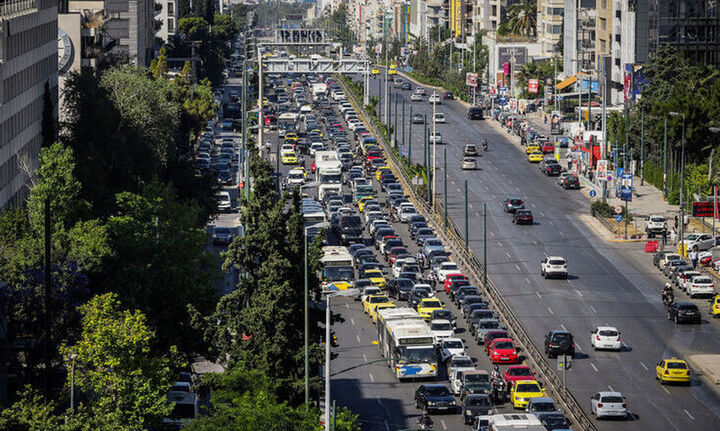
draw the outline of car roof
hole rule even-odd
[[[451,324],[451,322],[449,320],[445,319],[435,319],[431,320],[431,323],[444,323]]]
[[[451,341],[454,342],[458,342],[458,341],[463,343],[464,344],[463,340],[459,338],[446,338],[442,340],[442,344],[443,343]]]
[[[600,330],[612,330],[617,331],[617,329],[616,327],[606,326],[599,326],[595,329]]]
[[[549,256],[548,259],[551,260],[559,259],[561,260],[565,260],[565,258],[560,256]]]
[[[522,384],[538,384],[539,386],[539,382],[537,380],[533,379],[529,379],[525,380],[520,380],[516,381],[514,386],[517,387],[517,385]]]

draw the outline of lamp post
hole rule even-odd
[[[715,220],[717,212],[717,186],[713,186],[713,205],[712,228],[712,235],[715,236]],[[708,129],[710,132],[715,134],[720,133],[720,127],[709,127]]]
[[[330,348],[331,332],[330,327],[331,323],[330,319],[331,315],[330,310],[330,300],[332,297],[341,296],[345,297],[350,296],[355,296],[360,291],[357,289],[346,289],[348,290],[328,291],[323,291],[326,296],[326,319],[325,323],[326,327],[325,350],[325,415],[325,431],[331,431],[330,414],[331,391],[330,384]]]
[[[679,225],[679,238],[681,246],[681,254],[685,256],[685,250],[683,244],[684,236],[684,179],[685,175],[684,171],[685,157],[685,124],[686,118],[684,113],[672,112],[668,112],[671,117],[682,116],[682,127],[681,150],[681,164],[680,171],[681,175],[680,194],[680,217],[678,225]]]
[[[71,363],[71,378],[70,399],[70,407],[71,413],[74,413],[74,377],[75,359],[77,359],[78,354],[74,353],[70,355]]]
[[[437,99],[439,96],[434,90],[432,95],[433,99],[433,107],[432,128],[433,144],[432,166],[432,179],[433,183],[432,192],[432,204],[434,208],[437,191],[436,170],[436,146],[437,140],[436,115],[436,111]]]

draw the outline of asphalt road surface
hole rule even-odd
[[[663,358],[701,353],[717,353],[720,337],[718,323],[704,320],[702,325],[676,325],[667,320],[659,292],[666,280],[638,250],[637,245],[610,244],[598,239],[580,217],[589,214],[589,202],[581,195],[585,191],[566,191],[556,186],[554,178],[546,178],[534,164],[529,164],[523,152],[502,132],[490,124],[491,120],[471,121],[466,119],[466,108],[456,101],[444,101],[436,110],[445,114],[447,123],[437,125],[446,145],[437,145],[438,199],[444,199],[443,151],[447,150],[447,198],[449,214],[459,226],[464,226],[463,184],[467,179],[469,188],[470,246],[481,256],[483,242],[482,207],[488,205],[488,260],[489,274],[538,346],[549,329],[567,329],[575,335],[578,353],[567,377],[568,387],[589,413],[589,399],[595,392],[611,390],[623,392],[633,415],[631,422],[605,421],[597,423],[598,429],[611,430],[629,428],[679,430],[716,428],[720,415],[720,399],[695,378],[691,386],[660,386],[654,377],[654,365]],[[398,429],[407,425],[413,409],[411,393],[414,385],[396,382],[381,363],[354,370],[334,380],[334,391],[343,403],[361,411],[372,411],[372,429],[386,429],[385,422]],[[373,330],[350,303],[347,313],[356,322],[339,336],[344,353],[332,367],[341,369],[350,356],[356,361],[374,358]],[[589,331],[599,325],[616,326],[622,333],[625,348],[620,352],[594,352],[589,345]],[[515,226],[499,204],[507,197],[520,197],[534,214],[535,222],[533,226]],[[546,256],[562,256],[568,259],[569,280],[545,280],[540,275],[540,260]],[[459,170],[464,144],[479,144],[484,137],[489,141],[489,150],[478,158],[478,171]],[[413,105],[413,113],[433,114],[426,95],[421,102],[409,102],[411,91],[393,90],[406,104],[406,123],[409,123],[409,106]],[[411,137],[413,160],[423,163],[423,125],[413,125]],[[379,77],[371,80],[371,95],[377,95]]]

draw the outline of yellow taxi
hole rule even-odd
[[[379,75],[380,73],[380,68],[378,67],[373,67],[370,72],[372,76],[373,75]]]
[[[529,162],[534,163],[538,163],[542,161],[544,157],[542,152],[536,151],[530,153],[527,157]]]
[[[295,153],[290,151],[288,151],[282,154],[282,163],[285,164],[295,164],[299,162]]]
[[[298,136],[296,133],[290,132],[291,133],[287,133],[284,138],[286,142],[287,141],[290,141],[297,142],[298,138]]]
[[[381,270],[379,269],[369,269],[364,272],[364,278],[369,279],[371,283],[380,288],[384,288],[386,284],[386,280]]]
[[[388,75],[396,75],[397,73],[397,65],[393,64],[391,64],[388,71]]]
[[[526,408],[530,398],[542,397],[545,396],[545,391],[536,380],[518,380],[511,386],[510,393],[510,401],[516,409],[521,409]]]
[[[397,308],[395,304],[391,302],[389,303],[383,303],[376,305],[373,309],[372,308],[368,314],[369,314],[371,318],[373,323],[377,324],[378,312],[379,310],[384,309],[393,308]]]
[[[664,359],[656,365],[656,378],[662,385],[669,382],[678,383],[685,383],[690,384],[691,378],[689,369],[686,362],[683,360],[673,357],[674,358]]]
[[[435,298],[422,298],[416,307],[418,314],[426,320],[428,320],[431,318],[433,311],[438,310],[442,310],[444,307],[442,303],[439,299]]]
[[[375,200],[374,197],[370,196],[365,196],[358,200],[358,208],[360,212],[363,212],[365,205],[368,201],[373,201]]]
[[[368,314],[376,307],[380,304],[391,303],[391,302],[388,296],[384,294],[378,294],[374,295],[368,295],[365,299],[362,304],[364,313]]]
[[[376,175],[376,180],[379,182],[381,178],[382,174],[383,176],[385,172],[391,172],[391,170],[390,168],[386,166],[382,166],[382,167],[377,168]]]
[[[267,97],[263,97],[263,105],[264,107],[268,106],[269,102],[269,101]]]
[[[720,316],[720,295],[717,295],[710,299],[708,307],[708,310],[711,316],[716,318]]]
[[[540,146],[536,144],[528,144],[526,148],[526,154],[529,154],[535,151],[542,152]]]

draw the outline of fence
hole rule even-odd
[[[542,378],[547,384],[549,391],[557,395],[556,399],[564,406],[566,412],[571,418],[576,428],[588,431],[597,431],[595,427],[571,392],[567,390],[560,379],[555,373],[552,366],[545,359],[519,321],[514,311],[505,301],[502,295],[492,281],[488,277],[486,294],[491,304],[505,324],[508,330],[519,343],[524,346],[527,360],[536,371],[537,378]],[[394,172],[399,173],[398,178],[409,193],[420,211],[426,215],[429,223],[439,235],[455,259],[475,280],[483,280],[484,264],[475,254],[473,250],[465,250],[464,241],[455,222],[450,216],[447,220],[448,226],[446,230],[442,214],[444,210],[440,201],[435,200],[433,209],[427,201],[417,193],[403,166],[402,162],[382,135],[371,121],[365,122],[382,145],[395,167]],[[362,105],[358,102],[354,93],[350,91],[342,80],[338,79],[357,112],[362,113],[365,119],[371,118]]]

